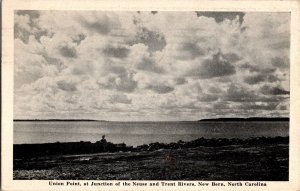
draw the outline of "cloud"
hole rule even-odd
[[[157,65],[156,64],[152,59],[148,58],[144,58],[138,63],[137,68],[137,69],[151,72],[159,73],[163,73],[164,71],[165,70]]]
[[[98,14],[93,14],[91,15],[95,17],[85,17],[81,16],[79,19],[80,23],[85,27],[90,30],[96,32],[100,34],[105,35],[109,34],[114,26],[113,25],[111,18],[108,17],[105,13],[100,15]]]
[[[173,91],[174,89],[173,87],[166,85],[159,84],[157,85],[149,85],[147,88],[157,93],[162,94],[166,94]]]
[[[291,48],[290,47],[290,39],[289,41],[288,37],[286,37],[280,41],[276,41],[276,42],[271,44],[270,47],[271,48],[280,50],[284,48],[287,49]]]
[[[58,88],[65,91],[72,92],[76,91],[77,89],[75,84],[70,82],[68,82],[61,80],[62,81],[58,81],[57,84]]]
[[[102,66],[103,72],[107,74],[107,72],[109,73],[113,73],[118,75],[122,77],[122,78],[128,76],[128,72],[127,72],[125,67],[123,66],[121,66],[109,60],[107,60],[107,62]]]
[[[72,37],[72,41],[78,45],[80,45],[81,41],[83,41],[86,37],[86,35],[82,33],[80,33],[80,34],[72,36],[71,39]]]
[[[39,79],[43,77],[44,69],[46,62],[44,58],[40,55],[38,50],[41,48],[38,43],[32,35],[30,39],[29,37],[29,44],[24,44],[21,40],[15,39],[14,63],[14,87],[19,88],[23,85],[26,84],[34,82]]]
[[[198,100],[202,102],[211,102],[216,101],[220,98],[216,95],[210,94],[202,94],[198,96]]]
[[[274,59],[273,57],[271,61],[273,66],[276,67],[286,69],[289,67],[289,59],[286,57],[283,58],[279,57],[275,57]]]
[[[279,104],[280,103],[274,102],[276,103],[272,102],[268,102],[266,103],[244,103],[239,105],[238,107],[239,109],[254,110],[275,110],[276,108]]]
[[[114,75],[108,75],[107,77],[103,78],[96,83],[100,84],[98,85],[103,88],[115,90],[123,92],[132,92],[136,89],[137,85],[137,83],[134,79],[133,81],[133,74],[129,73],[120,73],[122,74]]]
[[[40,56],[44,56],[43,57],[47,63],[47,64],[56,66],[56,67],[59,71],[63,71],[61,70],[66,69],[67,66],[65,65],[63,61],[57,58],[46,55],[48,54],[43,54]]]
[[[185,42],[180,45],[179,50],[181,53],[181,55],[177,57],[179,57],[181,59],[194,59],[200,56],[201,56],[205,55],[206,51],[200,46],[199,46],[197,42]]]
[[[191,70],[188,75],[195,77],[202,78],[202,79],[218,77],[232,75],[236,73],[235,67],[223,57],[221,53],[218,53],[214,55],[213,56],[211,59],[207,59],[203,61],[200,66]]]
[[[258,98],[257,97],[253,92],[239,85],[233,84],[231,84],[228,89],[224,97],[225,102],[226,101],[239,102],[246,102],[253,101]]]
[[[206,117],[249,117],[254,115],[267,116],[288,116],[289,112],[290,13],[238,12],[169,12],[127,12],[117,11],[111,12],[92,11],[15,11],[14,70],[14,117],[31,118],[74,118],[81,117],[112,120],[195,120]]]
[[[34,19],[35,18],[39,18],[40,16],[40,12],[36,10],[18,10],[14,12],[16,13],[14,14],[19,15],[24,15],[22,16],[27,15],[28,15],[32,18]]]
[[[267,68],[265,67],[263,68],[259,66],[253,65],[248,64],[250,63],[246,63],[239,66],[242,69],[246,69],[250,71],[252,73],[259,73],[269,75],[267,74],[274,73],[276,70],[276,68],[268,67]]]
[[[246,63],[239,66],[241,69],[246,69],[250,71],[251,72],[256,72],[260,71],[259,68],[258,68],[255,66],[248,64],[250,63]]]
[[[268,95],[289,95],[290,92],[283,89],[279,87],[274,87],[266,85],[265,85],[260,88],[262,89],[260,89],[263,94]]]
[[[30,35],[33,35],[37,41],[40,41],[41,37],[46,36],[51,36],[54,34],[49,31],[40,27],[39,25],[40,11],[28,10],[17,10],[19,11],[15,11],[14,24],[14,38],[17,39],[17,38],[21,40],[25,43],[28,43]]]
[[[235,53],[228,53],[223,55],[225,59],[232,63],[234,63],[242,59],[241,58],[241,57]]]
[[[157,31],[153,31],[148,29],[145,27],[140,27],[140,28],[137,33],[133,40],[130,40],[129,43],[131,45],[140,43],[144,44],[148,47],[151,52],[155,51],[159,51],[163,49],[166,45],[166,41],[164,35],[161,33]]]
[[[258,74],[251,76],[245,77],[244,81],[248,84],[252,84],[250,85],[256,84],[267,81],[270,82],[275,82],[280,80],[275,76],[270,74],[266,74],[260,73],[262,74]]]
[[[61,55],[65,57],[72,58],[77,58],[77,52],[75,48],[75,47],[70,46],[66,44],[64,44],[60,46],[59,49]]]
[[[223,22],[226,18],[227,19],[231,20],[236,19],[237,16],[239,19],[240,24],[242,24],[244,20],[244,17],[245,13],[241,12],[208,12],[200,11],[196,11],[197,16],[200,17],[202,16],[214,18],[216,22],[221,23],[219,22]]]
[[[69,69],[71,74],[74,75],[93,75],[95,71],[95,66],[93,64],[87,63],[83,63],[79,65],[74,65],[70,67],[67,68]]]
[[[208,89],[209,92],[212,93],[217,94],[222,92],[220,88],[214,86],[210,86]]]
[[[187,83],[187,80],[185,78],[181,77],[178,77],[174,79],[175,84],[178,85],[182,85]]]
[[[126,96],[127,95],[122,94],[119,94],[111,96],[110,101],[113,103],[118,103],[127,104],[131,104],[132,102],[133,101]]]
[[[118,47],[108,46],[103,50],[103,54],[109,57],[122,58],[126,58],[128,55],[130,51],[128,48],[124,47]]]
[[[225,110],[230,109],[229,104],[228,102],[222,102],[224,101],[220,102],[217,102],[213,104],[213,110]]]

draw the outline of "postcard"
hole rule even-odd
[[[90,1],[70,0],[64,1],[15,0],[3,2],[2,55],[2,140],[1,170],[3,190],[294,190],[300,190],[299,157],[300,115],[299,42],[300,5],[297,1],[129,1]]]

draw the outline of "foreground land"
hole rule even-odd
[[[170,144],[162,144],[158,143],[142,146],[125,151],[79,154],[64,154],[47,156],[31,157],[14,157],[14,179],[29,179],[48,180],[59,179],[63,180],[72,179],[86,180],[90,179],[95,180],[261,180],[268,181],[277,180],[284,181],[288,180],[288,137],[279,137],[275,138],[255,138],[246,140],[208,139],[199,139],[189,142],[181,142]]]

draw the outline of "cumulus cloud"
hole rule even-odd
[[[289,91],[287,91],[279,87],[274,87],[266,85],[265,85],[261,87],[261,90],[263,94],[268,95],[289,95]]]
[[[86,35],[82,33],[75,35],[71,37],[72,41],[78,45],[80,45],[81,41],[83,41],[86,37]]]
[[[174,79],[175,84],[178,85],[182,85],[188,82],[185,78],[181,77],[178,77]]]
[[[250,63],[247,63],[240,65],[241,70],[242,69],[246,69],[250,71],[251,73],[255,72],[267,74],[275,72],[276,68],[260,68],[259,66],[253,65],[248,64]]]
[[[218,95],[210,94],[200,94],[202,95],[198,96],[198,100],[202,102],[211,102],[215,101],[219,99]]]
[[[239,18],[239,22],[242,23],[243,21],[243,20],[245,13],[241,12],[206,12],[196,11],[197,16],[200,17],[202,16],[214,18],[216,22],[220,23],[221,22],[225,20],[226,19],[232,20],[237,18],[237,17]]]
[[[259,73],[261,74],[258,74],[250,76],[245,77],[244,81],[247,83],[253,85],[251,84],[256,84],[262,82],[268,81],[269,82],[275,82],[280,80],[276,77],[276,76],[268,74],[267,75],[265,74]]]
[[[231,84],[228,89],[224,97],[224,100],[228,101],[239,102],[247,102],[252,101],[258,98],[255,96],[254,92],[243,87],[239,85],[233,84]]]
[[[57,82],[58,88],[65,91],[69,91],[72,92],[77,90],[76,85],[74,83],[68,82],[62,80]]]
[[[161,94],[165,94],[170,92],[174,90],[173,86],[172,88],[171,86],[158,84],[159,85],[149,85],[147,88],[152,90],[157,93]]]
[[[114,75],[112,74],[107,76],[107,77],[102,78],[99,80],[97,82],[101,88],[105,88],[119,91],[124,92],[133,92],[137,86],[137,82],[134,80],[133,79],[133,74],[129,73],[120,73],[122,74]]]
[[[221,53],[218,53],[214,55],[213,54],[212,58],[204,60],[203,63],[202,62],[200,66],[197,66],[190,71],[189,70],[189,75],[194,77],[203,78],[211,78],[224,76],[233,75],[236,71],[234,65],[233,65],[224,58]]]
[[[238,108],[242,109],[253,110],[275,110],[279,103],[273,102],[268,102],[266,103],[248,103],[240,104]]]
[[[180,45],[179,50],[180,52],[181,50],[182,54],[179,58],[184,59],[195,59],[197,57],[205,55],[206,52],[205,51],[201,46],[199,46],[197,42],[185,42]]]
[[[131,104],[132,102],[133,101],[126,96],[127,95],[122,94],[119,94],[111,96],[110,101],[113,103],[118,103],[127,104]]]
[[[274,67],[283,68],[285,69],[289,67],[289,59],[286,57],[283,58],[279,57],[274,57],[276,58],[272,58],[271,63],[272,61],[272,64]]]
[[[62,44],[59,48],[60,54],[65,57],[72,58],[76,58],[77,56],[77,52],[75,48],[76,47],[72,47],[66,44]]]
[[[115,24],[117,24],[118,23],[114,22],[113,18],[111,18],[105,13],[101,14],[98,14],[94,12],[95,13],[91,13],[90,17],[80,16],[79,19],[78,19],[81,24],[89,30],[93,31],[94,32],[99,33],[103,35],[107,35],[113,28]]]
[[[153,31],[148,29],[145,27],[139,27],[139,29],[136,35],[133,40],[130,41],[129,44],[136,44],[140,43],[144,44],[148,47],[150,51],[157,51],[161,50],[166,46],[166,42],[165,38],[163,34],[157,31]]]
[[[38,44],[38,43],[32,36],[29,40],[30,44],[23,44],[21,40],[17,39],[16,38],[15,45],[15,53],[14,51],[15,56],[14,58],[15,64],[14,71],[15,69],[14,76],[14,82],[15,87],[20,87],[25,84],[29,84],[43,77],[44,68],[46,64],[46,62],[43,56],[41,56],[37,50],[41,48]]]
[[[128,56],[130,50],[128,48],[124,47],[117,47],[107,46],[109,47],[105,47],[104,51],[103,49],[103,54],[109,57],[122,58],[124,58]]]
[[[139,63],[138,62],[137,69],[151,72],[159,73],[163,73],[164,71],[164,69],[159,67],[155,62],[155,61],[149,58],[143,58]]]
[[[26,43],[28,43],[30,34],[31,35],[35,35],[36,39],[39,40],[42,35],[47,33],[43,30],[38,30],[40,29],[37,22],[39,17],[40,17],[39,11],[30,11],[24,10],[22,11],[17,11],[16,10],[14,20],[15,18],[15,24],[14,29],[15,27],[14,33],[14,37],[19,39]]]
[[[290,13],[236,12],[177,12],[153,11],[149,12],[59,11],[15,11],[14,24],[14,118],[103,118],[109,120],[195,120],[206,117],[249,117],[254,115],[267,116],[288,116],[289,111]]]
[[[229,104],[228,102],[216,102],[218,103],[214,103],[213,106],[213,110],[225,110],[230,109]]]

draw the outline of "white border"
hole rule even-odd
[[[174,187],[48,187],[48,180],[13,180],[13,161],[12,157],[13,139],[13,49],[14,42],[13,31],[13,12],[20,9],[39,10],[93,10],[132,11],[150,11],[154,10],[161,11],[193,11],[197,10],[216,11],[275,12],[291,12],[291,44],[290,87],[290,142],[289,173],[289,181],[281,182],[266,182],[268,187],[192,187],[176,187],[176,190],[180,189],[189,190],[281,190],[300,190],[300,146],[300,126],[300,82],[299,78],[300,70],[300,47],[300,40],[299,36],[300,32],[300,13],[299,15],[300,5],[299,1],[225,1],[165,0],[113,0],[109,1],[105,0],[65,0],[61,1],[55,0],[6,0],[3,2],[2,53],[2,118],[1,124],[2,128],[1,160],[2,164],[1,174],[2,180],[2,190],[163,190],[174,190]],[[67,181],[58,181],[62,183]],[[221,182],[227,183],[226,180]],[[79,181],[83,183],[87,181]]]

